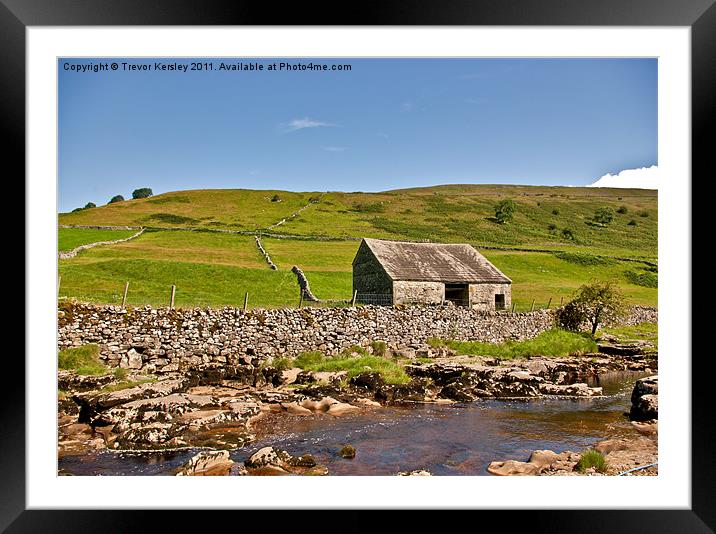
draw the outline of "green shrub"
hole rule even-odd
[[[637,224],[636,220],[632,219],[626,224],[632,226],[636,226]]]
[[[278,194],[274,194],[271,198],[271,202],[278,202],[282,200]]]
[[[568,252],[555,252],[554,255],[558,258],[573,264],[588,266],[605,265],[609,265],[617,263],[612,259],[584,253]]]
[[[123,196],[121,195],[115,195],[110,199],[109,204],[110,204],[123,201],[125,200]]]
[[[145,221],[156,221],[173,224],[178,224],[195,223],[199,222],[198,220],[193,218],[184,216],[166,213],[156,213],[145,217]]]
[[[603,454],[595,450],[591,449],[582,454],[582,455],[575,467],[576,470],[583,473],[590,468],[594,468],[597,472],[606,473],[609,464]]]
[[[95,208],[97,207],[95,203],[91,202],[89,202],[82,208],[85,209]]]
[[[624,214],[628,213],[628,210],[626,206],[621,206],[615,211],[620,214]]]
[[[607,224],[611,223],[614,218],[614,212],[611,208],[607,207],[601,207],[596,210],[593,217],[594,221],[601,224]]]
[[[632,284],[644,287],[653,288],[658,288],[658,274],[653,272],[645,271],[639,272],[630,270],[626,270],[624,274],[627,280]]]
[[[555,215],[559,215],[560,211],[556,208],[552,210],[552,214]]]
[[[373,203],[357,203],[353,204],[352,211],[362,213],[381,213],[385,212],[385,207],[383,202],[375,202]]]
[[[563,239],[574,241],[576,239],[573,231],[570,229],[566,228],[562,230],[561,235]]]
[[[638,214],[639,216],[644,218],[649,217],[649,213],[646,211],[640,211]]]
[[[513,218],[514,213],[516,209],[516,205],[513,200],[506,199],[497,203],[495,207],[495,218],[499,224],[504,224]]]
[[[108,368],[99,360],[99,346],[95,344],[88,344],[83,346],[61,350],[58,355],[58,368],[62,370],[69,370],[74,371],[79,375],[102,375],[108,372]]]

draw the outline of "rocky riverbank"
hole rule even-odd
[[[514,476],[537,475],[548,476],[601,475],[656,476],[658,472],[658,375],[637,379],[631,397],[632,406],[629,414],[633,426],[640,435],[628,438],[606,439],[595,444],[590,451],[582,452],[565,451],[560,454],[550,450],[535,450],[526,462],[512,460],[491,462],[487,469],[490,473],[500,476]],[[597,461],[588,462],[583,459],[588,454]]]
[[[281,370],[257,361],[234,366],[210,365],[184,372],[168,373],[160,377],[135,373],[119,379],[111,374],[93,377],[63,371],[57,376],[62,395],[59,401],[59,455],[80,455],[92,450],[139,451],[200,447],[215,451],[230,450],[249,445],[254,439],[253,424],[265,414],[301,416],[337,417],[390,404],[471,402],[479,398],[592,398],[601,396],[600,376],[621,371],[653,372],[656,368],[656,353],[605,354],[598,353],[566,358],[534,358],[506,361],[489,358],[462,357],[443,347],[437,349],[424,346],[388,356],[399,357],[411,381],[403,384],[388,384],[380,374],[370,369],[348,379],[345,372],[317,373],[294,368]],[[182,474],[241,474],[225,460],[224,455],[197,458]],[[322,468],[303,462],[301,474],[322,474]],[[560,470],[553,462],[548,469],[541,467],[541,473]],[[244,465],[249,474],[263,474],[267,469],[255,471]],[[580,459],[561,458],[562,464]]]

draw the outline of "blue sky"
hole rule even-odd
[[[58,64],[59,209],[65,212],[91,201],[101,206],[118,193],[128,199],[135,188],[151,187],[155,193],[185,189],[218,188],[355,191],[372,191],[450,183],[502,183],[544,185],[588,185],[607,173],[657,165],[657,59],[263,59],[264,71],[218,71],[218,65],[257,62],[252,59],[158,60],[165,64],[189,65],[192,61],[213,62],[215,71],[156,71],[153,59],[59,59]],[[267,71],[269,63],[351,64],[351,71]],[[66,67],[119,63],[117,71],[77,72]],[[151,71],[125,71],[121,62],[150,65]]]

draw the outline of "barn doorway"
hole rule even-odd
[[[469,306],[469,288],[468,284],[449,284],[445,283],[445,300],[451,302],[457,306]]]
[[[505,300],[505,295],[503,294],[495,294],[495,309],[498,310],[504,310],[505,308],[506,301]]]

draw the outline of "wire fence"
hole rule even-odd
[[[152,305],[158,307],[178,307],[182,308],[231,306],[241,308],[245,310],[257,307],[255,303],[256,295],[248,292],[237,298],[237,302],[219,304],[213,299],[202,294],[186,294],[176,285],[167,286],[164,299],[153,293],[149,294],[145,287],[138,288],[128,282],[117,284],[117,293],[113,292],[109,298],[97,300],[81,294],[72,296],[61,294],[62,277],[58,277],[58,300],[76,298],[90,302],[101,302],[112,305],[122,305],[120,307]],[[354,293],[353,297],[342,299],[322,299],[316,302],[308,299],[298,291],[295,302],[268,304],[262,299],[259,307],[299,308],[303,307],[322,308],[370,305],[391,307],[395,304],[393,295],[384,293]],[[538,299],[513,301],[500,309],[498,302],[497,311],[511,313],[524,313],[542,309],[561,307],[565,301],[564,297],[536,301]],[[459,298],[446,298],[442,303],[433,305],[450,305],[458,307],[471,307],[477,309],[495,310],[493,301],[477,301]],[[400,299],[398,304],[410,306],[425,306],[426,302],[417,300],[411,301]]]

